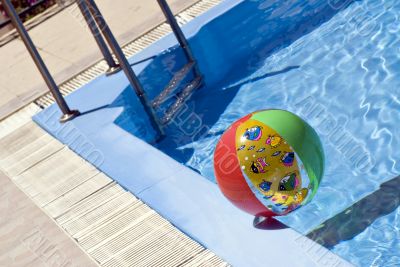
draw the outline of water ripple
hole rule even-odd
[[[299,39],[289,46],[276,52],[265,60],[263,65],[255,69],[253,61],[243,62],[254,72],[247,77],[233,84],[227,83],[224,87],[228,90],[233,85],[241,86],[237,94],[210,131],[213,135],[190,144],[195,152],[186,164],[213,180],[212,151],[221,134],[233,121],[254,110],[269,108],[284,108],[300,115],[314,127],[320,135],[326,152],[326,173],[315,199],[308,205],[281,220],[302,233],[306,233],[326,220],[378,189],[380,184],[400,174],[400,126],[400,100],[398,96],[400,92],[400,17],[400,1],[390,0],[380,1],[366,0],[356,2],[311,33]],[[400,247],[400,208],[390,214],[378,218],[363,232],[351,240],[342,242],[335,247],[334,251],[359,266],[396,266],[400,261],[399,255]],[[265,9],[276,8],[273,13],[277,16],[299,12],[284,5],[276,7],[273,1],[264,1],[258,8]],[[301,67],[277,75],[261,78],[266,74],[282,70],[291,66]],[[358,155],[350,155],[351,149],[357,149]],[[348,144],[344,146],[341,138],[347,138]],[[268,27],[259,29],[267,31]]]

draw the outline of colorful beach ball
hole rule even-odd
[[[235,122],[224,133],[218,143],[214,155],[214,169],[218,185],[225,196],[237,207],[253,215],[268,217],[272,216],[285,215],[309,202],[315,194],[322,178],[324,169],[324,153],[319,137],[312,127],[295,114],[282,110],[264,110],[249,114]]]

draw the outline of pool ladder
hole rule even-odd
[[[77,0],[77,4],[103,56],[109,67],[106,74],[111,75],[121,70],[124,72],[132,88],[138,97],[145,111],[152,126],[157,133],[156,140],[164,135],[164,127],[169,124],[182,106],[195,90],[201,86],[202,82],[202,76],[188,43],[170,8],[165,0],[157,0],[184,53],[188,63],[174,75],[168,84],[153,101],[149,101],[142,85],[130,65],[117,41],[96,4],[94,0]],[[60,91],[37,49],[31,39],[16,11],[12,4],[11,0],[0,0],[27,49],[40,72],[58,106],[62,113],[60,120],[61,123],[71,120],[80,115],[79,110],[71,110]],[[180,92],[175,94],[175,102],[167,108],[162,118],[157,117],[156,110],[160,108],[186,79],[189,73],[193,73],[193,77],[192,81],[186,83]],[[114,60],[113,54],[118,61],[118,63]]]
[[[195,90],[201,86],[203,80],[196,61],[193,55],[188,43],[172,12],[165,0],[157,0],[166,18],[168,23],[172,29],[174,34],[183,50],[188,63],[179,70],[175,74],[164,89],[161,92],[151,103],[153,109],[158,109],[182,83],[190,73],[193,73],[193,79],[185,84],[185,87],[180,92],[175,94],[175,102],[171,105],[167,109],[164,115],[160,120],[161,127],[163,127],[169,123],[175,116],[182,106]]]

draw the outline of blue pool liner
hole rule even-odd
[[[264,266],[268,265],[287,266],[351,266],[347,262],[331,252],[289,228],[271,231],[257,229],[252,226],[252,216],[244,213],[236,208],[224,198],[215,184],[143,141],[151,141],[154,135],[145,113],[124,74],[121,72],[111,76],[101,76],[71,94],[66,98],[71,108],[80,110],[82,115],[72,121],[62,125],[58,121],[61,114],[57,106],[53,105],[32,118],[44,129],[146,203],[186,234],[213,251],[234,266]],[[273,1],[226,1],[204,14],[196,18],[183,28],[186,36],[190,37],[193,50],[208,85],[217,84],[236,67],[233,63],[254,54],[259,57],[265,57],[274,47],[290,40],[276,37],[284,32],[296,30],[300,35],[309,30],[306,26],[303,30],[293,29],[294,25],[309,23],[320,23],[334,14],[331,7],[321,0],[291,6],[281,7],[280,13]],[[151,65],[165,55],[165,50],[176,47],[176,41],[171,34],[129,59],[135,72],[141,75],[145,84],[150,77],[143,75]],[[237,33],[235,25],[242,21],[255,35],[260,25],[256,13],[251,13],[262,5],[263,12],[277,12],[268,16],[273,24],[268,34],[257,39],[251,44],[239,38],[222,49],[217,42],[218,38],[228,38]],[[156,77],[157,83],[146,87],[149,97],[153,97],[171,76],[158,73],[161,78]],[[162,55],[158,58],[137,64],[134,63],[155,55]],[[251,50],[262,45],[266,50],[256,52]],[[131,122],[131,128],[120,127],[121,123]],[[283,13],[287,14],[286,19],[279,21]],[[315,16],[315,20],[306,18]],[[265,42],[270,42],[269,46],[265,46]]]

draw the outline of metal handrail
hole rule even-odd
[[[17,13],[10,0],[1,0],[5,9],[22,40],[40,72],[54,98],[61,110],[63,114],[59,121],[65,122],[70,120],[74,118],[79,115],[79,111],[70,109],[62,95],[58,87],[50,73],[44,62],[33,43],[22,22]]]
[[[104,59],[108,65],[110,67],[109,68],[106,72],[107,76],[113,74],[117,72],[121,69],[119,64],[117,64],[113,58],[111,53],[108,47],[101,34],[101,32],[97,26],[97,25],[96,21],[85,2],[85,0],[76,0],[77,4],[95,40],[102,54]]]
[[[177,22],[174,15],[166,1],[167,0],[157,0],[159,5],[165,16],[175,36],[183,50],[184,53],[189,63],[184,66],[181,70],[177,72],[164,89],[153,101],[152,106],[156,108],[168,98],[167,96],[177,88],[186,76],[189,70],[193,70],[194,77],[192,81],[186,84],[184,88],[179,93],[175,94],[175,101],[166,111],[161,119],[162,126],[165,126],[171,122],[186,101],[196,89],[200,87],[203,82],[203,78],[199,69],[188,42]]]
[[[112,70],[122,68],[132,88],[135,92],[144,108],[149,118],[151,124],[157,134],[156,140],[164,135],[163,128],[163,124],[157,116],[151,103],[147,98],[144,89],[125,56],[122,50],[97,6],[94,0],[78,0],[78,5],[104,58]],[[54,80],[33,43],[15,9],[9,0],[1,0],[6,11],[34,61],[47,85],[56,102],[63,114],[60,121],[63,122],[73,119],[80,114],[78,110],[71,110],[67,104]],[[172,118],[181,104],[191,93],[196,88],[201,84],[202,78],[196,62],[188,43],[171,10],[165,0],[157,0],[180,45],[183,49],[189,63],[190,69],[194,71],[195,79],[184,88],[176,102],[169,110],[166,115],[168,121]],[[113,52],[120,65],[116,64],[109,49]],[[183,76],[187,72],[184,66]],[[172,87],[167,89],[167,93],[172,90]],[[174,83],[179,84],[175,80]]]
[[[167,0],[157,0],[158,3],[167,20],[168,23],[172,29],[173,32],[175,36],[183,50],[188,61],[190,62],[194,62],[195,63],[196,61],[190,48],[190,46],[175,18],[175,17],[166,1]],[[201,74],[196,63],[193,68],[195,73],[195,76],[201,76]]]
[[[158,118],[155,113],[155,112],[147,98],[144,90],[139,80],[134,72],[131,67],[122,50],[100,11],[97,6],[93,0],[85,0],[85,4],[86,3],[91,13],[108,44],[116,57],[120,65],[129,81],[130,84],[138,97],[146,112],[149,118],[151,124],[157,133],[156,139],[158,139],[165,134],[164,133]]]

